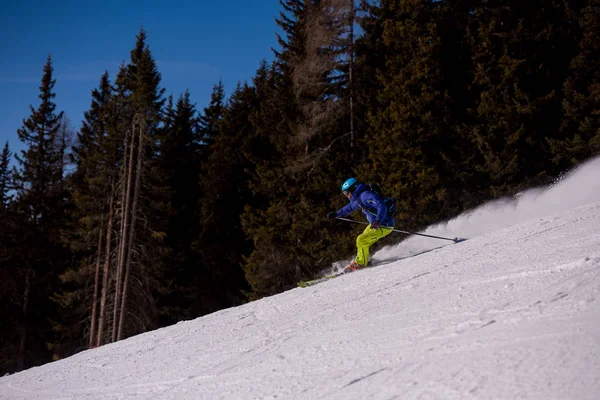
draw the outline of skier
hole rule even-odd
[[[349,204],[337,211],[329,212],[327,215],[329,219],[346,216],[358,209],[360,209],[366,216],[369,224],[363,232],[358,236],[356,241],[357,247],[357,256],[347,269],[353,271],[367,266],[369,259],[369,249],[375,242],[391,233],[394,227],[394,215],[388,212],[387,207],[382,196],[367,185],[359,182],[354,178],[350,178],[342,184],[341,190],[344,196],[349,200]]]

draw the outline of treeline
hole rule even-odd
[[[216,83],[208,107],[197,111],[189,93],[165,98],[161,76],[142,30],[129,58],[114,78],[105,73],[92,93],[91,104],[71,145],[69,124],[55,106],[52,58],[45,63],[38,105],[16,133],[28,149],[14,156],[6,144],[0,159],[0,374],[16,371],[91,348],[286,290],[340,258],[347,258],[354,253],[354,227],[326,221],[325,213],[344,204],[338,185],[349,176],[380,183],[387,195],[398,198],[397,226],[412,231],[449,218],[490,199],[514,193],[532,185],[545,184],[600,151],[600,0],[481,0],[385,0],[356,4],[351,0],[280,0],[278,44],[273,63],[263,62],[250,83],[239,83],[226,100],[223,82]]]

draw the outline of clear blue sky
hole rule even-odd
[[[78,129],[82,119],[91,102],[91,90],[97,87],[103,72],[107,69],[113,81],[121,61],[129,61],[129,53],[135,44],[137,34],[142,26],[148,34],[148,44],[162,76],[162,87],[175,98],[189,88],[192,100],[200,111],[208,104],[213,86],[222,78],[227,95],[232,92],[238,82],[250,81],[263,58],[271,62],[273,56],[271,48],[278,48],[276,34],[280,31],[275,22],[281,8],[277,0],[201,0],[177,1],[60,0],[56,1],[21,0],[3,2],[0,6],[0,124],[0,149],[8,139],[13,154],[24,148],[18,139],[16,131],[30,114],[29,105],[39,106],[38,96],[44,64],[49,53],[53,55],[57,111],[63,111],[70,118],[73,128]]]

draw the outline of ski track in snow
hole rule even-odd
[[[430,227],[425,233],[466,237],[470,240],[339,277],[309,288],[301,288],[134,337],[0,379],[0,399],[402,399],[599,399],[600,385],[600,158],[587,164],[547,190],[526,191],[517,201],[507,200],[491,203],[439,226]],[[374,258],[380,263],[439,246],[435,240],[412,237],[396,246],[380,250]]]

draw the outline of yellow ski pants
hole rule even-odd
[[[355,261],[362,266],[367,266],[369,259],[369,250],[370,246],[393,231],[393,227],[381,227],[377,229],[371,229],[371,225],[368,225],[364,231],[357,238],[356,245],[357,243],[357,256]]]

